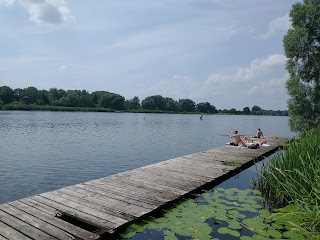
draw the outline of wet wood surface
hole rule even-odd
[[[262,146],[258,149],[241,148],[227,145],[217,148],[176,158],[132,170],[95,180],[40,194],[0,205],[0,239],[59,239],[63,240],[72,239],[98,239],[105,233],[113,233],[123,226],[152,212],[175,200],[220,178],[230,176],[234,170],[246,164],[250,164],[274,151],[288,139],[274,138],[266,138],[268,146]]]

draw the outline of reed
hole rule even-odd
[[[291,142],[287,148],[278,154],[267,163],[261,166],[261,174],[253,183],[254,187],[260,190],[264,195],[272,208],[278,207],[282,207],[290,203],[292,203],[299,207],[299,211],[306,213],[304,227],[310,231],[315,232],[320,232],[320,207],[319,209],[320,200],[320,129],[314,129],[307,132],[302,133],[299,141]]]

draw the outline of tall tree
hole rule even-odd
[[[285,36],[283,41],[284,43],[285,54],[288,59],[286,66],[290,76],[286,83],[286,87],[290,98],[288,102],[288,106],[290,121],[290,126],[293,131],[300,131],[313,128],[320,127],[320,0],[304,0],[303,2],[295,3],[290,12],[292,27]]]
[[[248,107],[247,107],[243,108],[244,115],[245,114],[247,114],[245,115],[250,114],[250,108]]]
[[[11,103],[14,99],[14,92],[10,87],[6,86],[2,86],[1,88],[0,86],[0,99],[4,104]]]
[[[136,96],[131,99],[129,100],[126,100],[126,108],[130,110],[135,109],[133,110],[139,109],[141,108],[140,101],[139,97]]]
[[[179,99],[179,107],[181,112],[194,112],[195,110],[195,102],[189,99]]]

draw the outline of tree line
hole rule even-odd
[[[190,99],[179,99],[178,101],[168,97],[164,97],[160,95],[149,96],[140,101],[139,97],[136,96],[131,99],[127,99],[119,94],[105,91],[95,91],[91,93],[85,90],[66,90],[54,88],[50,88],[49,90],[39,90],[34,87],[12,89],[7,86],[2,86],[0,89],[0,109],[8,109],[6,110],[18,109],[23,110],[42,109],[46,108],[38,108],[42,106],[60,107],[58,110],[62,108],[88,108],[93,111],[96,110],[106,109],[118,111],[149,112],[163,112],[186,113],[194,113],[198,112],[205,113],[241,114],[252,115],[274,115],[283,116],[289,113],[285,111],[262,110],[259,106],[253,106],[252,109],[246,107],[241,111],[236,110],[235,108],[219,110],[214,106],[208,102],[204,102],[196,103]]]

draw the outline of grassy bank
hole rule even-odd
[[[298,207],[298,211],[304,215],[304,223],[299,226],[314,234],[314,236],[320,236],[320,156],[320,149],[319,145],[320,141],[320,129],[315,129],[301,134],[300,140],[292,142],[289,145],[282,153],[280,153],[268,163],[262,167],[261,175],[258,179],[254,181],[254,186],[261,191],[268,200],[271,207],[282,207],[288,204],[293,204]]]

